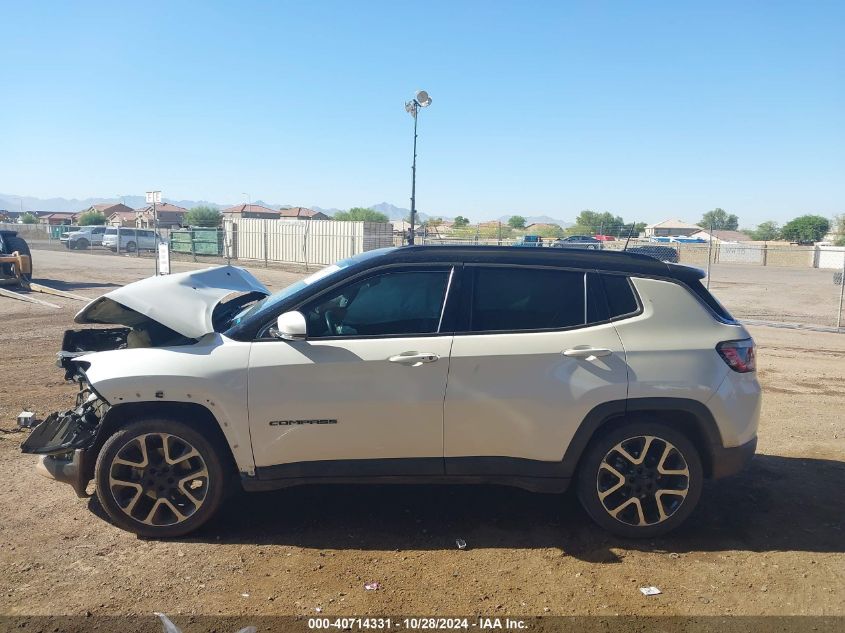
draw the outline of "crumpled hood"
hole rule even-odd
[[[212,317],[215,307],[226,297],[234,293],[255,292],[269,295],[267,288],[245,269],[232,266],[220,266],[195,271],[147,278],[129,284],[105,294],[91,302],[73,318],[78,323],[118,324],[132,327],[139,320],[137,312],[188,338],[199,338],[213,331]]]

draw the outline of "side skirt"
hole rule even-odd
[[[242,484],[245,490],[271,490],[309,484],[455,484],[462,485],[487,484],[511,486],[537,492],[559,493],[567,489],[570,479],[562,472],[561,463],[502,457],[462,457],[458,458],[414,458],[305,461],[257,468],[254,477],[242,475]]]
[[[305,485],[441,485],[498,485],[518,488],[532,492],[555,494],[566,492],[571,480],[567,478],[533,477],[449,475],[375,476],[348,476],[336,477],[330,476],[292,477],[273,479],[261,479],[241,474],[241,482],[243,489],[250,492],[276,490]]]

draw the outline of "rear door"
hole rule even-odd
[[[583,271],[541,267],[466,265],[463,279],[462,310],[465,322],[458,328],[453,343],[444,415],[446,474],[463,474],[559,476],[562,457],[577,428],[592,408],[609,401],[625,401],[627,390],[627,366],[621,341],[607,315],[607,306],[596,274]]]

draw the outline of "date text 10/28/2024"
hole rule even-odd
[[[402,618],[374,617],[321,618],[308,618],[307,625],[310,630],[392,630],[406,629],[411,630],[464,630],[475,629],[483,631],[488,630],[522,630],[527,628],[526,622],[521,619],[490,617],[479,617],[472,620],[468,618],[414,617]]]

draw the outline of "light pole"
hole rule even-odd
[[[152,203],[153,211],[155,258],[155,264],[156,276],[158,276],[160,272],[159,265],[159,243],[158,220],[156,204],[161,204],[161,191],[146,191],[146,203]],[[137,227],[135,231],[136,241],[136,255],[140,256],[140,248],[138,250]],[[118,251],[120,246],[118,237]]]
[[[417,122],[419,109],[429,106],[432,100],[426,91],[421,90],[416,93],[415,98],[405,103],[405,109],[414,119],[414,133],[413,152],[411,204],[410,217],[409,244],[414,246],[415,240],[415,191],[417,147]]]

